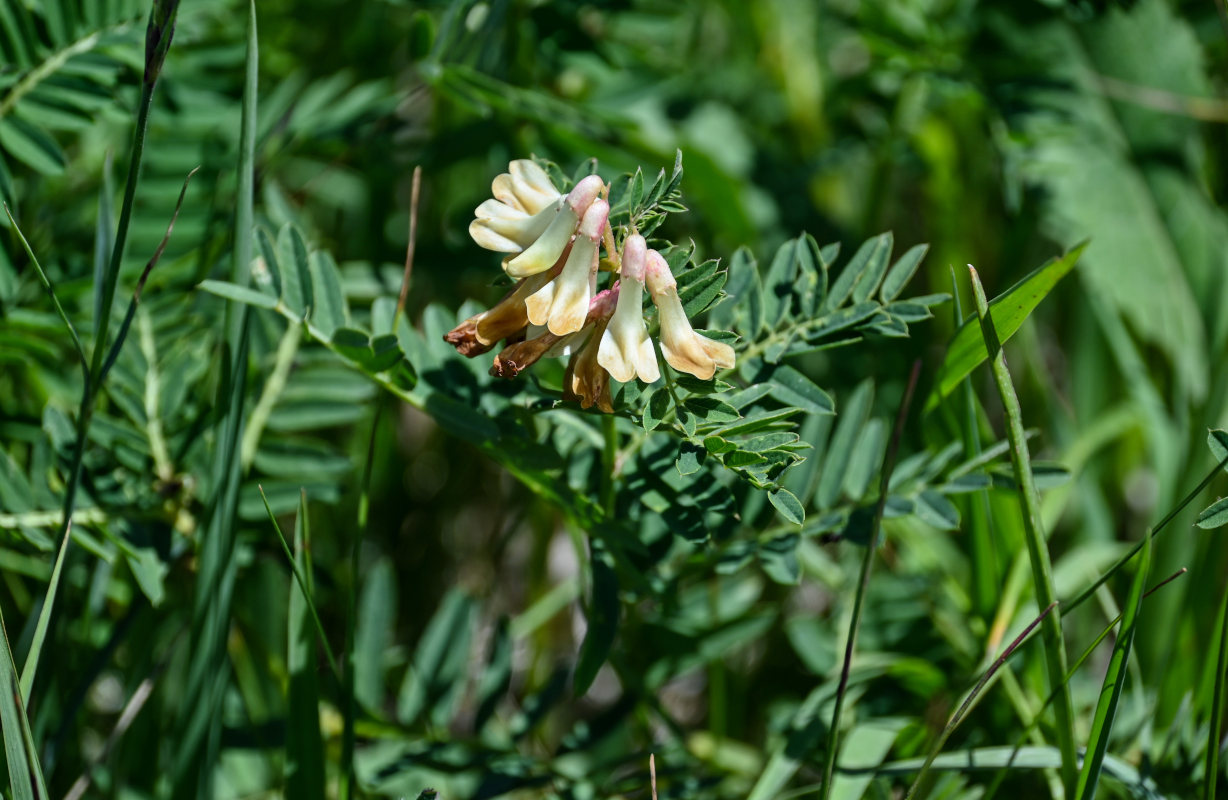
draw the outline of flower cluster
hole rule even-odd
[[[508,255],[501,261],[505,273],[519,281],[496,306],[467,320],[445,335],[445,340],[470,357],[490,351],[500,340],[506,342],[490,370],[495,377],[513,378],[544,357],[569,355],[564,387],[564,398],[611,412],[609,378],[622,382],[659,380],[660,369],[642,310],[645,287],[658,310],[660,351],[671,368],[705,379],[734,364],[733,348],[696,333],[686,315],[673,276],[664,258],[635,231],[626,236],[618,254],[609,220],[608,188],[597,175],[586,177],[563,195],[540,166],[529,160],[515,160],[492,183],[494,197],[478,206],[468,232],[479,246]],[[606,266],[616,277],[610,287],[598,290],[599,272]],[[600,258],[603,244],[607,251],[605,261]]]

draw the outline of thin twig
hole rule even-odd
[[[650,754],[649,765],[650,777],[650,781],[652,800],[657,800],[658,796],[657,789],[657,784],[655,762],[655,754]]]
[[[873,558],[877,545],[889,490],[889,484],[905,423],[921,370],[921,360],[914,362],[906,390],[896,420],[890,444],[884,457],[880,480],[879,495],[870,532],[870,538],[865,547],[857,589],[855,596],[838,687],[828,735],[825,772],[821,795],[824,800],[830,796],[838,747],[840,721],[844,699],[848,685],[862,607],[867,590]]]
[[[417,220],[419,201],[420,184],[422,169],[420,165],[415,167],[412,178],[408,239],[403,277],[394,318],[393,332],[395,332],[398,320],[403,313],[411,280],[415,250]]]

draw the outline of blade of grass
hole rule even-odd
[[[843,704],[848,684],[858,628],[868,585],[873,558],[878,545],[879,534],[887,500],[890,477],[893,470],[903,429],[920,374],[921,362],[917,361],[913,366],[905,393],[896,420],[890,444],[885,454],[880,479],[879,494],[869,538],[863,556],[846,643],[841,672],[828,734],[826,759],[821,798],[825,800],[830,796],[839,741],[839,730]]]
[[[1065,683],[1071,679],[1122,619],[1122,615],[1118,614],[1085,649],[1069,668]],[[1051,704],[1059,693],[1055,690],[1047,697],[1029,723],[1018,736],[1013,752],[1017,753],[1023,748],[1024,743],[1035,728],[1044,712]],[[996,775],[985,794],[984,800],[991,800],[1013,764],[1013,756],[1003,766]],[[1162,588],[1183,575],[1187,574],[1188,569],[1184,567],[1157,584],[1143,595],[1144,600]]]
[[[35,675],[58,589],[62,568],[71,538],[71,520],[69,520],[65,535],[61,542],[41,608],[32,641],[23,666],[20,678],[21,698],[24,705],[29,705]]]
[[[262,486],[257,487],[279,541],[291,567],[292,574],[301,593],[302,599],[314,622],[316,633],[319,637],[331,669],[340,681],[340,673],[334,656],[325,634],[321,619],[314,603],[310,573],[304,566],[304,561],[298,552],[300,546],[297,539],[307,535],[298,529],[305,525],[306,499],[304,491],[300,503],[299,518],[296,518],[295,540],[295,549],[292,551],[277,521]]]
[[[1032,568],[1033,579],[1038,605],[1050,606],[1057,600],[1047,545],[1041,526],[1040,502],[1032,471],[1020,406],[989,309],[989,302],[975,269],[969,266],[971,280],[983,337],[991,362],[993,375],[1007,418],[1007,436],[1011,446],[1012,463],[1016,484],[1020,489],[1025,537]],[[1061,625],[1061,610],[1055,609],[1043,619],[1042,628],[1046,665],[1051,689],[1063,687],[1055,705],[1057,743],[1062,756],[1062,781],[1069,797],[1073,795],[1077,778],[1077,757],[1073,732],[1074,716],[1073,705],[1069,689],[1064,682],[1067,669],[1067,660]]]
[[[915,796],[934,761],[955,729],[965,717],[988,684],[1010,657],[1024,642],[1049,613],[1055,609],[1057,604],[1055,600],[1031,622],[1025,628],[1004,650],[1001,654],[985,672],[965,698],[958,709],[951,717],[931,749],[905,797],[906,800]]]
[[[3,207],[12,227],[29,258],[44,288],[48,294],[56,311],[70,334],[76,352],[80,360],[86,382],[88,383],[88,360],[75,327],[68,317],[55,293],[54,288],[17,223],[7,203],[3,203]]]
[[[4,746],[9,775],[10,787],[14,800],[31,800],[48,797],[43,781],[41,769],[33,753],[32,742],[28,741],[28,721],[21,698],[18,678],[2,614],[0,614],[0,633],[3,637],[4,651],[0,656],[0,729],[3,733]]]
[[[981,616],[987,618],[991,615],[998,596],[1001,583],[990,523],[988,488],[970,494],[966,503],[969,513],[969,539],[972,562],[973,592],[974,607]],[[971,461],[983,454],[977,422],[977,404],[971,381],[965,378],[961,388],[962,412],[960,422],[960,431],[963,442],[965,460]],[[956,327],[963,321],[963,311],[953,266],[951,272],[953,307]]]
[[[1228,670],[1228,590],[1225,590],[1219,614],[1219,633],[1220,639],[1217,654],[1212,713],[1208,736],[1204,782],[1204,800],[1214,800],[1219,776],[1218,761],[1224,717],[1224,701],[1226,670]]]
[[[192,169],[186,176],[173,213],[163,238],[146,264],[138,281],[117,335],[108,353],[97,381],[98,385],[102,384],[118,357],[131,326],[145,284],[153,269],[159,261],[170,239],[192,177],[200,170],[199,166]]]
[[[1152,551],[1152,538],[1149,533],[1144,539],[1141,563],[1133,581],[1127,604],[1123,611],[1121,628],[1116,641],[1097,704],[1087,748],[1077,786],[1076,800],[1094,797],[1107,750],[1108,742],[1125,678],[1127,666],[1143,598],[1143,590],[1150,567]]]
[[[294,552],[290,559],[301,592],[291,586],[288,610],[287,666],[289,674],[288,711],[285,776],[286,796],[308,800],[324,800],[324,758],[319,719],[319,689],[316,677],[315,641],[318,630],[320,641],[327,645],[312,598],[310,551],[310,530],[306,494],[302,490],[295,528]],[[314,631],[305,611],[309,610],[316,627]],[[336,669],[334,659],[329,651],[329,663]]]
[[[193,608],[192,637],[193,658],[188,674],[172,776],[175,796],[212,797],[222,726],[222,703],[229,673],[227,640],[237,564],[235,560],[236,522],[241,474],[239,451],[243,428],[243,405],[248,371],[249,307],[226,307],[222,370],[224,384],[219,390],[218,403],[220,410],[210,480],[216,490],[204,535],[200,538],[199,571]],[[254,0],[249,0],[247,46],[238,161],[232,258],[232,282],[242,286],[249,284],[251,263],[258,64],[259,52]]]
[[[360,534],[352,543],[350,555],[350,585],[345,654],[343,709],[343,731],[341,777],[338,796],[341,800],[350,800],[355,794],[355,781],[354,758],[357,705],[355,690],[355,648],[358,607],[358,577],[360,566],[360,546],[368,531],[370,484],[375,452],[376,438],[382,414],[382,404],[377,404],[370,434],[357,507],[357,528]]]

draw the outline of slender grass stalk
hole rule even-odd
[[[229,675],[226,645],[237,564],[234,559],[235,527],[241,476],[239,456],[243,427],[243,406],[248,372],[249,310],[245,307],[227,310],[222,372],[227,381],[219,393],[219,405],[222,410],[211,471],[216,494],[200,544],[199,567],[192,621],[193,659],[189,670],[172,775],[175,796],[211,797],[221,735],[222,702]],[[242,105],[233,242],[232,270],[234,283],[248,285],[251,263],[258,63],[259,54],[255,2],[249,1],[245,83]]]
[[[915,796],[934,761],[951,735],[979,699],[985,688],[1011,656],[1030,636],[1036,628],[1057,605],[1055,600],[1031,622],[1024,629],[1004,650],[1001,654],[985,672],[965,698],[935,741],[904,799],[908,800]]]
[[[972,590],[974,606],[978,614],[986,618],[992,615],[1000,586],[999,571],[990,524],[988,489],[982,489],[968,495],[967,507],[969,512],[969,540],[972,565]],[[961,382],[962,415],[959,421],[965,459],[972,460],[983,453],[978,427],[976,398],[970,380],[966,379]],[[963,321],[964,315],[953,266],[951,271],[953,306],[956,330]]]
[[[330,668],[339,682],[341,677],[337,661],[326,637],[324,628],[313,599],[313,594],[309,581],[309,576],[304,574],[301,560],[295,553],[299,546],[297,542],[293,551],[279,525],[268,501],[262,486],[257,485],[258,490],[279,541],[291,567],[292,574],[301,592],[313,620]],[[305,508],[305,496],[300,512]]]
[[[1034,715],[1029,723],[1019,735],[1010,757],[998,772],[984,795],[984,800],[991,800],[1013,764],[1024,743],[1036,727],[1043,713],[1052,703],[1060,693],[1060,688],[1052,691]],[[1092,654],[1114,629],[1121,620],[1123,615],[1118,614],[1085,649],[1069,668],[1064,684],[1068,683]],[[1187,574],[1188,569],[1184,567],[1154,586],[1143,595],[1144,600],[1162,588],[1183,575]]]
[[[1128,601],[1122,613],[1121,626],[1104,679],[1094,715],[1089,741],[1077,784],[1076,800],[1089,800],[1094,797],[1107,750],[1108,742],[1124,683],[1129,659],[1143,598],[1143,589],[1151,565],[1152,538],[1149,532],[1145,537],[1141,563],[1133,581]]]
[[[64,310],[49,279],[16,221],[7,203],[3,203],[3,207],[12,227],[31,262],[41,283],[48,294],[57,313],[63,322],[70,335],[73,342],[75,351],[80,359],[84,378],[88,383],[89,375],[89,362],[75,327]]]
[[[1135,544],[1097,579],[1074,598],[1064,603],[1063,607],[1069,612],[1090,598],[1100,586],[1106,582],[1141,550],[1148,538],[1156,538],[1215,478],[1220,472],[1228,466],[1228,456],[1209,471],[1200,483],[1190,492],[1154,526],[1149,535]]]
[[[36,670],[50,620],[65,558],[71,538],[71,518],[66,528],[67,534],[62,538],[36,625],[35,632],[20,675],[21,698],[23,705],[28,706],[30,701]]]
[[[361,544],[368,532],[370,495],[370,484],[374,460],[377,436],[383,405],[377,403],[369,438],[357,508],[357,528],[361,535],[353,538],[350,553],[350,582],[347,615],[347,624],[344,661],[343,706],[343,727],[341,769],[338,796],[341,800],[351,800],[356,794],[356,781],[354,763],[354,754],[356,741],[355,730],[357,711],[355,688],[356,665],[355,660],[358,596]]]
[[[830,797],[839,742],[839,731],[843,704],[848,684],[858,628],[870,577],[872,563],[878,544],[879,534],[887,500],[890,479],[894,466],[903,429],[920,374],[921,362],[917,361],[913,366],[905,393],[897,416],[891,440],[884,457],[880,480],[878,499],[868,541],[865,547],[850,622],[837,692],[828,735],[824,778],[820,797],[825,800]]]
[[[1228,668],[1228,590],[1225,590],[1219,614],[1219,641],[1212,707],[1212,713],[1208,735],[1204,781],[1204,800],[1214,800],[1219,776],[1218,761],[1224,717],[1224,703],[1226,672]]]
[[[1031,466],[1020,406],[989,309],[988,300],[975,269],[969,266],[977,311],[988,353],[992,354],[992,372],[1007,418],[1007,436],[1011,446],[1012,464],[1016,483],[1020,488],[1025,538],[1031,563],[1038,605],[1049,606],[1057,601],[1047,545],[1041,525],[1040,501]],[[1068,796],[1072,796],[1076,786],[1078,767],[1074,736],[1074,710],[1069,688],[1065,683],[1067,660],[1061,625],[1061,611],[1055,608],[1043,621],[1042,626],[1046,664],[1051,688],[1063,687],[1055,705],[1056,737],[1061,757],[1061,776]]]

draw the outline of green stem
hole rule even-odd
[[[921,362],[916,361],[896,419],[892,438],[885,454],[880,478],[879,495],[870,532],[870,538],[865,547],[849,626],[841,672],[828,734],[825,769],[821,795],[822,800],[830,797],[839,742],[839,733],[843,704],[849,680],[852,661],[860,619],[889,491],[889,484],[909,407],[919,378]]]
[[[1228,663],[1228,591],[1226,589],[1220,611],[1220,638],[1218,651],[1217,668],[1215,679],[1211,721],[1208,736],[1204,785],[1204,800],[1211,800],[1215,799],[1218,777],[1218,759],[1221,742],[1220,737],[1223,726],[1225,685],[1225,668]]]
[[[1007,436],[1011,446],[1012,462],[1015,480],[1020,489],[1025,537],[1031,565],[1038,607],[1047,607],[1057,601],[1047,544],[1041,525],[1039,494],[1031,468],[1021,409],[998,337],[989,313],[988,301],[975,269],[970,268],[976,306],[988,352],[992,354],[992,371],[1007,419]],[[1057,743],[1061,754],[1061,776],[1068,797],[1073,797],[1078,777],[1078,764],[1074,736],[1074,711],[1069,686],[1065,681],[1067,670],[1067,657],[1061,629],[1061,608],[1055,608],[1045,618],[1042,624],[1045,658],[1051,689],[1060,690],[1055,705]]]
[[[274,367],[250,416],[244,433],[240,451],[240,461],[242,470],[246,472],[252,463],[264,429],[278,399],[285,388],[302,337],[303,327],[292,323],[285,330],[276,353]]]
[[[615,512],[617,479],[615,474],[616,462],[618,451],[618,435],[615,418],[611,415],[607,415],[602,418],[602,426],[604,442],[602,457],[604,481],[602,485],[602,505],[607,519],[612,519]]]

